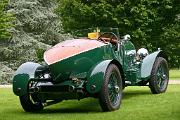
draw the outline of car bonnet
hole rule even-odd
[[[56,45],[48,50],[44,53],[44,58],[45,62],[49,65],[57,62],[68,58],[84,52],[100,47],[106,45],[105,43],[95,40],[85,39],[75,39],[71,40],[67,40]]]

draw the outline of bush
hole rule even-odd
[[[45,50],[43,49],[37,49],[36,52],[37,57],[39,62],[42,62],[43,61],[43,57]]]
[[[7,12],[6,10],[5,12],[5,9],[8,3],[8,0],[1,0],[0,3],[0,40],[2,40],[10,38],[11,34],[10,34],[9,30],[12,26],[12,22],[13,18],[12,14]]]

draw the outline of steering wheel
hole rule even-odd
[[[104,42],[105,43],[109,42],[114,45],[116,45],[118,41],[118,37],[112,32],[105,32],[99,36],[98,39],[99,40]]]

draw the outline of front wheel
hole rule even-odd
[[[123,89],[121,76],[120,72],[116,65],[112,64],[110,64],[107,69],[105,75],[105,76],[101,90],[99,96],[99,100],[101,107],[103,111],[113,111],[119,109],[122,97],[122,91]]]
[[[20,102],[23,108],[26,112],[32,112],[41,111],[43,108],[43,106],[42,102],[39,102],[35,99],[37,99],[37,96],[32,94],[25,94],[25,95],[18,97],[20,98]]]
[[[169,80],[169,71],[167,62],[164,58],[160,57],[157,57],[152,69],[151,75],[149,83],[149,88],[150,86],[151,91],[153,94],[157,94],[165,92],[167,88]]]

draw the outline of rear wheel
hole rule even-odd
[[[23,108],[26,112],[34,112],[39,111],[43,109],[43,105],[42,102],[39,102],[35,99],[37,99],[37,96],[36,95],[26,94],[22,96],[20,96],[20,102]]]
[[[167,88],[169,80],[169,73],[167,61],[163,58],[161,57],[157,57],[157,58],[153,66],[150,79],[149,84],[149,88],[150,86],[151,91],[153,94],[157,94],[165,92]]]
[[[23,109],[27,112],[32,112],[41,111],[43,108],[43,104],[38,98],[37,94],[35,93],[31,93],[33,94],[26,92],[28,93],[24,95],[19,97],[21,105],[22,105]],[[29,88],[28,89],[35,86],[37,83],[32,81],[29,83]]]
[[[123,89],[121,76],[120,72],[116,65],[112,64],[110,64],[106,71],[104,80],[99,96],[99,100],[101,107],[103,111],[111,111],[119,109],[122,97],[122,91]]]

